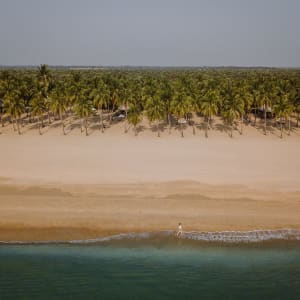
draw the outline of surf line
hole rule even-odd
[[[270,240],[287,240],[300,241],[300,230],[296,229],[276,229],[272,230],[263,230],[241,231],[229,231],[211,232],[189,231],[183,231],[180,237],[182,239],[200,241],[233,243],[248,242],[260,242]],[[148,239],[155,238],[173,237],[176,238],[176,231],[172,230],[163,230],[165,231],[143,232],[139,233],[139,232],[124,233],[91,239],[73,240],[59,240],[37,241],[0,241],[0,244],[20,245],[51,244],[85,244],[100,243],[118,240]]]

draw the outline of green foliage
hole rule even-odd
[[[165,118],[166,111],[165,104],[160,98],[158,95],[153,95],[155,96],[150,96],[147,100],[145,106],[146,114],[150,122],[161,121]]]
[[[136,136],[137,134],[136,128],[137,126],[141,121],[142,119],[142,110],[136,105],[132,107],[131,107],[129,111],[128,110],[128,115],[127,117],[128,123],[133,125],[135,130]]]
[[[274,105],[274,111],[277,117],[280,118],[288,119],[291,113],[293,108],[289,100],[287,95],[283,95],[285,96],[278,97],[277,100]]]
[[[66,111],[74,113],[81,119],[89,118],[94,107],[98,110],[103,129],[103,111],[113,112],[118,108],[125,107],[128,112],[127,121],[134,126],[139,123],[144,112],[150,122],[160,122],[167,118],[171,127],[172,115],[178,119],[184,118],[188,120],[193,112],[200,113],[207,121],[208,128],[214,115],[224,116],[224,121],[231,125],[238,119],[254,111],[256,119],[256,111],[264,109],[265,131],[267,127],[267,120],[266,111],[271,109],[277,118],[286,118],[294,113],[299,117],[300,111],[300,71],[296,69],[292,70],[278,69],[184,69],[101,69],[81,70],[51,69],[46,65],[41,65],[37,70],[27,69],[10,69],[0,71],[0,98],[4,102],[2,112],[14,119],[19,119],[27,108],[31,111],[32,115],[42,118],[44,114],[51,112],[61,117]]]
[[[233,122],[237,119],[241,117],[244,112],[244,104],[240,95],[238,94],[237,94],[233,97],[228,98],[224,101],[223,110],[223,116],[227,122],[228,124],[232,125]]]
[[[220,96],[218,91],[214,90],[208,90],[203,96],[201,99],[200,105],[200,110],[205,117],[207,117],[208,120],[210,120],[212,116],[217,114],[218,110],[218,105],[220,101]]]
[[[46,111],[46,107],[45,98],[39,93],[37,94],[36,94],[34,98],[33,98],[31,102],[32,112],[33,116],[38,116],[38,117],[42,116],[45,112]]]
[[[62,115],[66,110],[68,106],[67,104],[68,104],[66,100],[67,97],[66,92],[64,85],[60,85],[51,93],[49,101],[50,101],[50,105],[49,106],[51,111],[61,117]]]
[[[84,119],[88,118],[91,115],[93,107],[92,101],[85,96],[84,93],[80,95],[79,95],[77,100],[74,105],[74,110],[78,117]]]

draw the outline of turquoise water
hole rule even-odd
[[[283,244],[277,245],[264,245],[260,244],[245,246],[227,246],[219,244],[200,243],[188,241],[150,240],[146,241],[127,241],[111,242],[89,245],[0,245],[0,299],[158,299],[300,299],[300,248],[299,243],[292,245]]]

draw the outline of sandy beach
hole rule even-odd
[[[108,130],[103,134],[96,129],[87,137],[80,134],[80,130],[76,129],[66,136],[62,135],[59,127],[55,126],[41,136],[34,130],[26,128],[20,137],[7,126],[3,129],[0,138],[1,149],[0,188],[0,241],[13,241],[65,240],[91,238],[124,232],[135,232],[165,230],[176,230],[178,222],[183,222],[184,230],[207,231],[300,228],[300,162],[299,158],[300,148],[299,131],[295,130],[290,137],[280,139],[273,133],[266,136],[249,126],[243,136],[236,132],[232,140],[225,133],[211,130],[209,138],[205,138],[203,132],[199,130],[194,136],[190,128],[186,129],[185,138],[180,138],[179,133],[174,130],[170,136],[166,130],[159,139],[152,130],[145,130],[136,137],[132,131],[124,134],[121,124]]]

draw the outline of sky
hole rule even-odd
[[[119,66],[123,65],[142,66],[257,66],[280,67],[300,67],[300,0],[0,0],[0,65],[36,65],[44,63],[51,65],[76,65]]]

